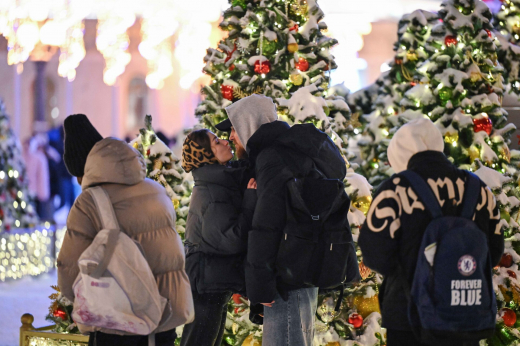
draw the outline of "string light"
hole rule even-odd
[[[44,228],[39,227],[23,230],[16,230],[16,234],[8,233],[4,233],[0,235],[0,281],[2,282],[11,279],[18,279],[28,275],[35,276],[53,269],[55,265],[53,258],[52,250],[55,245],[57,254],[61,246],[66,229],[62,228],[57,231],[47,223]],[[56,243],[53,244],[54,237],[56,237]]]

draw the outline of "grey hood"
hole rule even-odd
[[[263,124],[270,123],[277,120],[278,116],[276,111],[276,107],[271,98],[262,95],[254,94],[236,102],[225,108],[229,119],[239,138],[245,148],[250,138]]]
[[[140,153],[125,142],[115,138],[106,138],[96,143],[88,155],[85,167],[85,173],[83,177],[82,186],[83,189],[93,186],[106,183],[112,183],[126,185],[134,185],[144,180],[146,175],[146,167],[144,159]]]

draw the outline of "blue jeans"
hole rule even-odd
[[[275,302],[271,307],[264,307],[264,317],[262,346],[311,346],[314,335],[314,323],[317,306],[317,300],[318,288],[303,288],[288,292],[288,300],[284,301],[278,294],[276,297]]]

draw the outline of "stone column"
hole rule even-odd
[[[46,119],[45,115],[46,111],[46,92],[47,90],[45,74],[45,70],[47,62],[45,61],[35,61],[36,71],[36,76],[34,84],[34,96],[35,100],[34,105],[34,121],[45,121]]]

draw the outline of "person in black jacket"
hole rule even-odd
[[[266,346],[281,345],[311,346],[313,337],[318,288],[305,286],[293,286],[286,283],[277,275],[276,262],[286,220],[286,182],[296,176],[306,177],[315,164],[308,154],[319,151],[325,141],[330,140],[327,135],[318,130],[311,124],[300,125],[291,128],[286,122],[278,121],[275,106],[271,98],[260,95],[251,95],[226,108],[229,119],[216,126],[223,130],[231,129],[230,139],[234,141],[237,152],[247,152],[250,163],[254,168],[258,186],[258,200],[248,241],[246,271],[246,291],[251,304],[261,303],[265,306],[262,344]],[[344,179],[346,172],[345,161],[322,162],[318,168],[330,179]]]
[[[195,184],[192,194],[186,228],[186,271],[189,277],[192,289],[195,308],[195,321],[184,327],[181,342],[181,346],[220,346],[224,332],[227,310],[227,305],[232,293],[245,293],[244,265],[248,233],[250,229],[256,202],[256,183],[254,179],[249,179],[246,191],[241,188],[242,182],[246,176],[245,167],[232,168],[228,162],[234,157],[228,141],[220,139],[208,130],[203,129],[190,133],[184,142],[182,156],[182,167],[187,172],[192,172]]]
[[[450,162],[443,152],[444,146],[443,136],[434,124],[429,119],[417,119],[403,126],[394,135],[388,147],[388,157],[395,174],[381,184],[376,193],[359,236],[358,243],[362,251],[364,262],[368,267],[382,274],[385,278],[379,295],[382,312],[382,326],[387,328],[387,346],[418,346],[422,345],[415,337],[408,319],[408,303],[398,271],[398,264],[402,267],[411,286],[418,258],[418,254],[424,232],[431,220],[431,216],[416,195],[407,179],[403,178],[400,173],[408,169],[417,173],[429,184],[437,198],[445,216],[460,215],[466,174]],[[482,181],[481,190],[474,221],[479,228],[488,235],[492,264],[498,264],[504,249],[504,240],[500,222],[500,214],[493,193]]]

